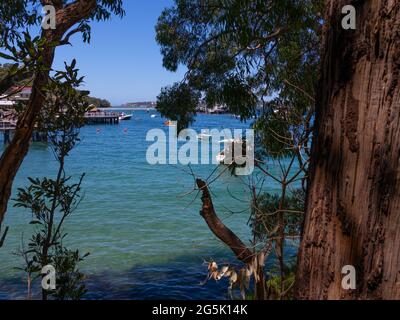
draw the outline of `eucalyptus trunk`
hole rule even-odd
[[[56,46],[60,45],[66,32],[77,23],[84,19],[86,19],[92,14],[96,7],[97,3],[95,0],[78,0],[64,6],[59,0],[55,6],[57,10],[56,19],[56,29],[43,30],[41,37],[46,40],[46,44],[41,54],[41,61],[40,68],[35,72],[32,88],[32,93],[25,109],[21,116],[19,117],[13,139],[0,158],[0,227],[6,213],[14,179],[29,149],[30,143],[34,129],[36,118],[42,108],[45,101],[45,88],[49,79],[49,74],[53,63]],[[68,40],[73,31],[65,36]]]
[[[395,0],[353,1],[357,14],[356,30],[344,30],[341,25],[342,17],[342,7],[350,3],[346,0],[327,0],[326,4],[325,23],[322,38],[322,58],[316,108],[316,128],[308,193],[306,219],[300,248],[296,294],[301,299],[400,299],[400,172],[399,168],[400,142],[400,2]],[[346,290],[342,289],[342,269],[347,264],[356,268],[356,290]]]

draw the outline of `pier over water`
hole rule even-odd
[[[16,123],[15,121],[0,119],[0,133],[3,133],[4,135],[4,143],[9,143],[11,140],[11,135],[16,128]]]
[[[96,112],[89,112],[85,113],[84,117],[86,125],[87,124],[119,124],[120,120],[120,113],[114,112],[108,112],[98,111]]]
[[[94,124],[119,124],[121,120],[121,113],[117,112],[109,112],[101,111],[96,109],[85,113],[84,118],[85,124],[89,125]],[[16,129],[17,125],[17,120],[12,112],[8,115],[0,114],[0,134],[4,134],[4,143],[10,143],[13,134]],[[44,142],[46,141],[44,135],[38,132],[33,132],[33,141]]]

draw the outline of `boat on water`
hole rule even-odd
[[[151,115],[151,118],[156,118],[157,116],[158,115],[153,115],[155,114]]]
[[[198,134],[197,138],[199,139],[197,140],[208,140],[213,136],[209,134],[200,133],[202,134]]]
[[[246,144],[246,142],[240,139],[225,139],[218,142],[221,143],[219,144],[224,143],[224,148],[216,157],[216,159],[217,163],[222,164],[231,164],[235,162],[235,153],[234,155],[235,146],[247,149]],[[229,160],[226,160],[227,156],[229,156]]]
[[[132,115],[130,114],[121,113],[120,118],[119,116],[120,121],[126,120],[130,120],[132,117]]]
[[[173,126],[176,124],[173,122],[174,121],[168,120],[164,122],[164,125],[167,126]]]
[[[216,158],[217,163],[222,164],[224,163],[226,156],[225,158],[224,151],[223,151],[217,155]]]

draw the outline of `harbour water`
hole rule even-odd
[[[80,269],[87,275],[88,299],[227,299],[227,282],[210,282],[203,286],[199,285],[206,277],[207,269],[203,262],[209,259],[237,263],[230,251],[214,237],[199,214],[200,199],[196,198],[196,192],[190,193],[195,184],[187,166],[175,165],[149,165],[146,160],[146,151],[151,142],[146,142],[146,133],[153,128],[168,130],[163,124],[165,120],[160,117],[150,118],[156,112],[135,111],[132,120],[116,125],[85,126],[81,131],[82,140],[67,160],[67,173],[77,178],[82,172],[87,173],[83,185],[84,198],[76,212],[70,217],[66,226],[68,246],[90,254]],[[20,247],[22,239],[28,240],[33,226],[29,225],[31,214],[25,210],[14,208],[11,200],[4,225],[11,227],[4,246],[0,251],[0,299],[26,299],[26,285],[23,273],[15,268],[23,266],[22,259],[12,254]],[[247,179],[224,174],[211,185],[217,213],[245,242],[250,238],[250,231],[247,225],[249,214],[249,199]],[[28,185],[28,177],[50,177],[56,175],[56,164],[51,151],[46,145],[34,143],[19,172],[14,185],[14,197],[17,188]],[[242,123],[229,115],[199,115],[193,127],[197,130],[209,128],[248,128],[250,123]],[[207,178],[216,168],[212,165],[196,165],[193,170],[198,177]]]

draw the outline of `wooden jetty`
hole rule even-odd
[[[5,120],[0,119],[0,133],[3,133],[4,137],[4,143],[7,144],[11,142],[12,136],[14,132],[16,129],[16,121]],[[32,135],[32,141],[37,142],[47,142],[47,134],[36,131],[34,131]]]
[[[11,136],[13,132],[16,128],[16,122],[8,120],[0,120],[0,133],[1,131],[4,135],[4,143],[10,143],[11,139]]]
[[[114,112],[88,112],[84,114],[85,123],[88,124],[119,124],[120,120],[120,113]]]
[[[85,124],[119,124],[121,120],[121,114],[117,112],[92,111],[91,111],[84,114]],[[12,118],[5,118],[0,117],[0,133],[4,133],[4,143],[6,144],[11,142],[12,135],[16,129],[17,124],[16,119]],[[32,138],[33,142],[47,142],[47,135],[44,135],[38,132],[34,132]]]
[[[16,128],[16,122],[12,121],[10,121],[0,120],[0,132],[2,132],[11,130],[15,130]]]

